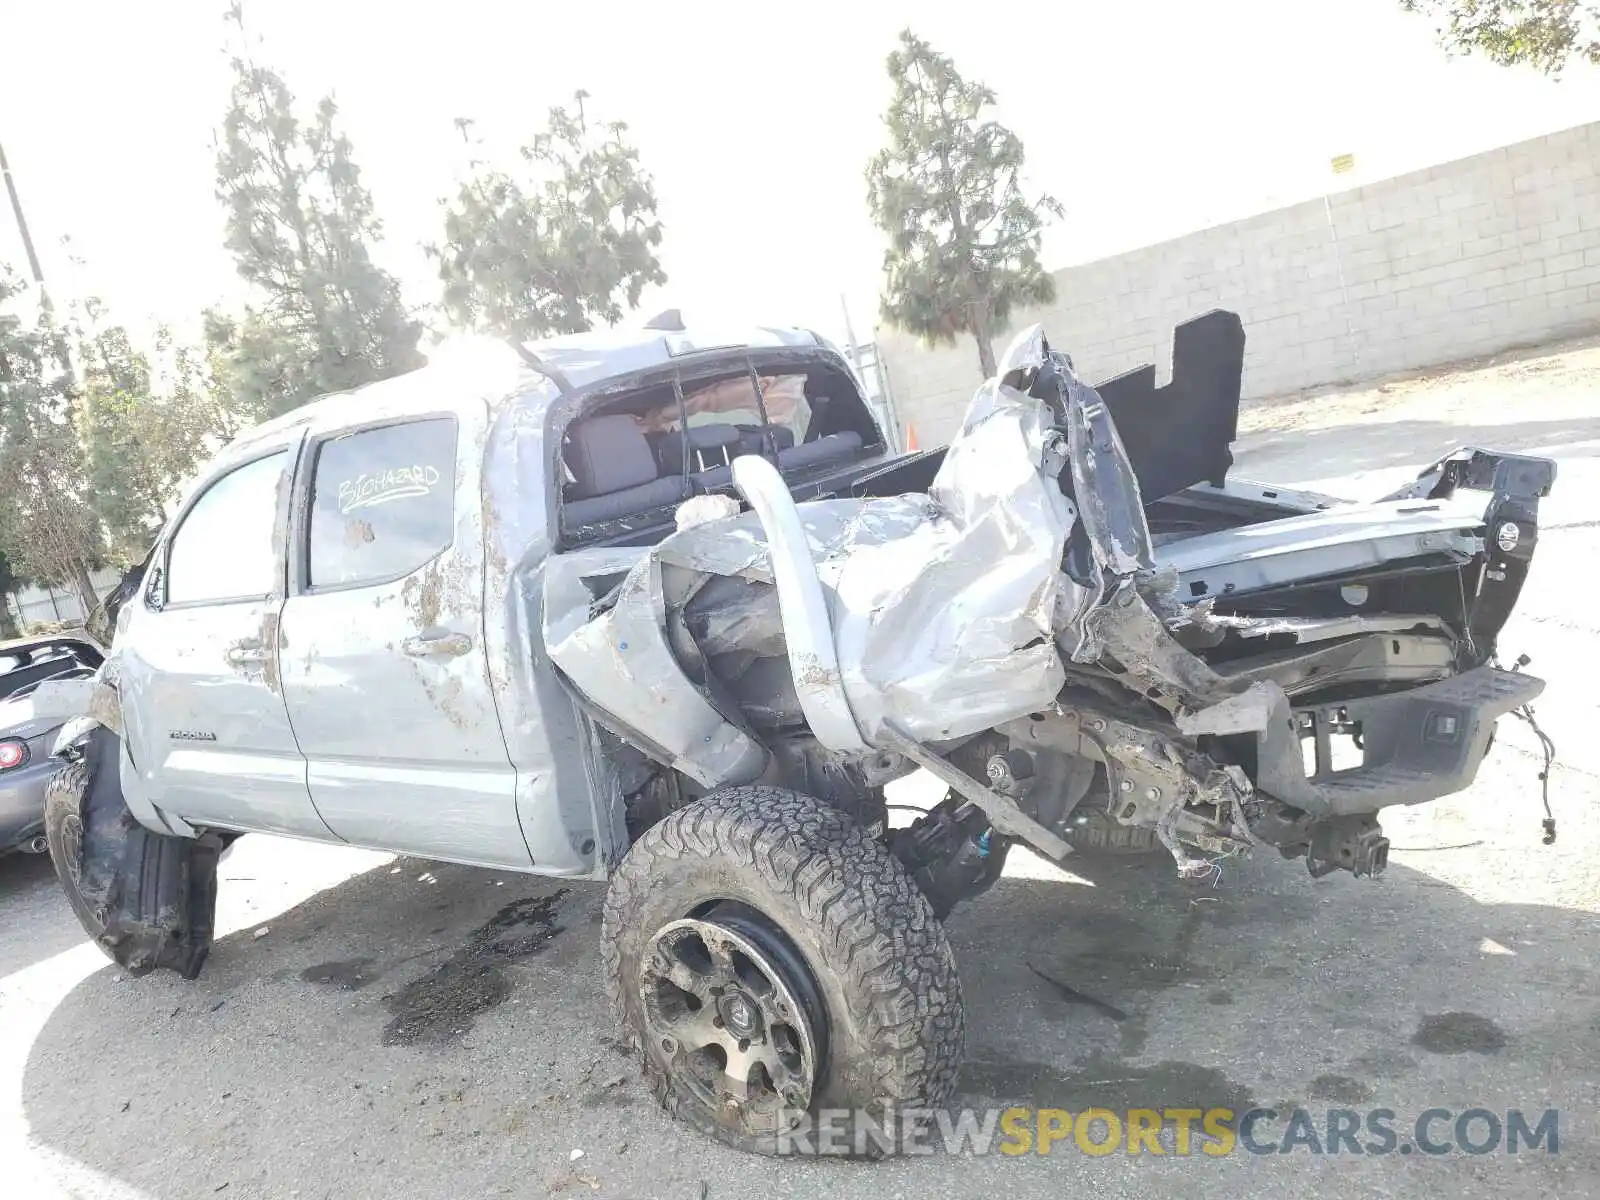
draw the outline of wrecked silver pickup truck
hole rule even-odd
[[[731,342],[692,337],[678,321],[521,347],[508,360],[437,366],[307,406],[245,434],[214,462],[162,535],[99,679],[57,700],[86,714],[64,733],[46,824],[57,869],[84,927],[129,972],[200,969],[212,937],[216,857],[238,833],[263,831],[537,873],[608,880],[603,955],[614,1007],[663,1104],[692,1125],[737,1146],[764,1151],[820,1107],[865,1110],[886,1124],[898,1107],[942,1104],[954,1089],[965,1032],[961,993],[940,917],[993,882],[1019,843],[1047,857],[1144,840],[1196,878],[1225,858],[1268,846],[1322,871],[1377,875],[1387,859],[1378,810],[1443,797],[1471,784],[1500,716],[1525,709],[1543,683],[1495,664],[1496,639],[1523,585],[1554,468],[1547,460],[1463,449],[1390,498],[1363,504],[1229,479],[1244,341],[1238,317],[1219,311],[1178,328],[1171,382],[1159,388],[1149,367],[1090,389],[1036,329],[1019,336],[945,450],[892,456],[839,352],[804,331],[762,330]],[[904,828],[889,829],[883,787],[920,767],[947,785],[946,799]]]

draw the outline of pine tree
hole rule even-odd
[[[141,560],[186,483],[206,456],[234,433],[236,422],[208,386],[202,357],[195,348],[177,344],[165,327],[157,330],[153,349],[157,367],[152,368],[151,355],[135,347],[125,327],[105,323],[101,306],[88,301],[76,327],[77,357],[82,379],[75,411],[93,508],[104,530],[108,560],[124,568]]]
[[[596,322],[613,324],[638,305],[645,286],[666,282],[656,252],[662,238],[653,184],[620,122],[589,122],[584,107],[586,92],[575,95],[575,110],[552,108],[546,127],[519,151],[526,170],[513,174],[477,162],[472,176],[446,205],[444,239],[429,252],[438,259],[445,311],[458,325],[520,341],[587,330]],[[465,135],[472,122],[457,121]]]
[[[0,477],[6,481],[0,492],[0,549],[19,576],[75,591],[85,613],[92,610],[97,600],[89,571],[101,561],[104,550],[101,527],[92,509],[84,455],[72,418],[73,387],[67,338],[44,310],[30,320],[20,311],[25,289],[10,270],[0,266]]]
[[[339,131],[333,97],[324,97],[308,123],[296,116],[293,96],[281,75],[254,62],[239,4],[228,15],[238,30],[240,49],[232,60],[235,77],[230,104],[218,135],[217,195],[226,207],[226,243],[241,277],[250,284],[256,300],[240,318],[208,313],[207,335],[219,368],[242,405],[263,415],[281,413],[323,393],[346,389],[413,369],[423,362],[417,347],[422,328],[405,309],[396,280],[371,260],[370,248],[382,235],[370,195],[362,184],[349,139]]]
[[[1040,238],[1046,215],[1061,215],[1061,206],[1048,195],[1028,201],[1019,182],[1025,156],[1021,139],[986,114],[996,101],[991,89],[963,78],[952,61],[906,29],[886,63],[895,91],[885,117],[890,143],[869,163],[867,178],[872,219],[889,236],[881,311],[884,321],[933,343],[952,342],[963,332],[975,339],[983,378],[995,374],[993,339],[1016,305],[1049,303],[1055,296],[1054,281],[1039,262]]]

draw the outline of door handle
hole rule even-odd
[[[467,653],[471,649],[472,643],[470,636],[460,633],[451,633],[435,636],[414,636],[405,638],[401,644],[402,652],[411,657],[457,657]]]
[[[266,662],[271,653],[258,639],[248,639],[230,646],[224,653],[225,661],[231,665],[241,665]]]

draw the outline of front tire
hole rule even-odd
[[[131,975],[142,975],[159,968],[173,969],[189,980],[197,975],[211,947],[216,899],[216,865],[222,844],[213,834],[196,839],[159,834],[139,824],[123,800],[119,777],[120,738],[107,728],[93,730],[78,759],[65,764],[47,784],[45,812],[46,839],[55,870],[74,912],[91,940]]]
[[[45,835],[52,864],[70,905],[85,931],[93,941],[109,954],[101,940],[105,932],[105,923],[97,906],[91,904],[83,892],[82,869],[83,827],[82,817],[83,799],[88,787],[88,767],[83,761],[67,762],[51,777],[46,787],[45,812]]]
[[[953,954],[931,907],[898,861],[852,819],[810,797],[770,786],[725,788],[677,811],[644,833],[613,876],[604,906],[603,949],[610,999],[630,1047],[640,1053],[654,1094],[668,1112],[710,1136],[743,1150],[778,1154],[790,1136],[803,1139],[819,1110],[850,1110],[871,1122],[864,1142],[848,1136],[851,1152],[873,1154],[893,1147],[893,1137],[878,1139],[900,1108],[940,1106],[954,1093],[963,1048],[964,1014]]]

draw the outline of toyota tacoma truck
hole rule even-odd
[[[602,956],[614,1010],[663,1106],[689,1124],[732,1145],[768,1152],[817,1109],[856,1109],[891,1127],[897,1110],[946,1102],[957,1082],[966,1018],[943,916],[993,882],[1016,845],[1058,862],[1071,853],[1146,844],[1201,880],[1228,857],[1270,848],[1322,872],[1378,875],[1387,858],[1379,811],[1453,794],[1471,784],[1501,716],[1524,711],[1543,683],[1496,660],[1497,639],[1525,581],[1554,467],[1547,460],[1463,448],[1390,497],[1362,504],[1229,477],[1245,339],[1237,316],[1215,311],[1178,328],[1169,383],[1147,367],[1090,388],[1037,327],[1020,334],[944,449],[894,455],[845,359],[822,338],[794,329],[705,336],[669,313],[640,330],[589,334],[470,356],[312,403],[242,434],[205,470],[162,534],[96,678],[47,685],[68,723],[47,805],[48,843],[67,895],[93,940],[129,971],[199,972],[212,940],[217,858],[234,837],[257,831],[606,884]],[[944,783],[945,799],[897,829],[885,817],[884,785],[920,769]]]

